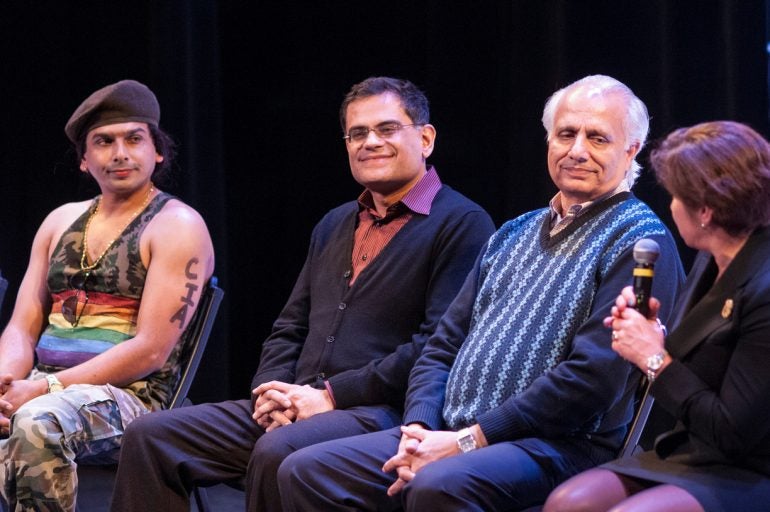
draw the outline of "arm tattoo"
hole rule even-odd
[[[192,257],[187,263],[185,270],[185,277],[190,280],[185,285],[187,292],[186,296],[181,296],[182,305],[170,319],[171,323],[178,321],[180,329],[184,327],[185,322],[189,307],[194,307],[195,305],[193,298],[194,292],[200,287],[192,281],[198,278],[198,274],[192,271],[192,267],[198,264],[199,262],[198,258]]]

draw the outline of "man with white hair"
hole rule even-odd
[[[320,444],[298,451],[285,460],[278,471],[283,510],[517,510],[545,500],[550,490],[569,476],[615,457],[627,430],[640,374],[612,351],[610,336],[602,323],[619,291],[632,280],[633,246],[641,238],[653,239],[662,247],[656,266],[655,295],[670,305],[682,279],[682,270],[672,236],[652,211],[629,192],[639,168],[635,161],[647,135],[649,122],[645,106],[627,86],[607,76],[588,76],[555,93],[547,102],[542,120],[547,132],[549,174],[559,190],[547,208],[532,211],[506,223],[491,238],[411,373],[402,427]]]

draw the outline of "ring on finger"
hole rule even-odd
[[[613,330],[611,336],[613,341],[618,341],[619,338],[618,331]]]

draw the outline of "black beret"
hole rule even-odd
[[[160,108],[154,93],[145,85],[133,80],[123,80],[100,89],[92,94],[76,109],[65,126],[65,132],[67,136],[73,143],[77,143],[80,136],[95,128],[107,125],[128,122],[143,122],[157,127],[160,117]]]

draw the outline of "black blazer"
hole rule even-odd
[[[677,428],[659,438],[655,449],[661,457],[688,464],[721,463],[749,468],[770,476],[770,228],[760,228],[753,233],[717,283],[713,283],[718,271],[712,257],[701,252],[695,261],[672,317],[673,330],[666,340],[666,348],[675,360],[659,376],[650,389],[658,404],[679,420]]]

